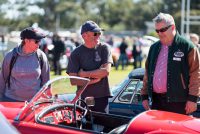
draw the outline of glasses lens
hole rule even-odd
[[[158,30],[157,29],[155,30],[157,33],[162,32],[164,32],[168,30],[171,26],[170,24],[169,26],[162,28]]]
[[[100,33],[94,33],[94,36],[100,36],[102,34]]]
[[[156,30],[158,29],[155,30],[158,34],[160,30]]]
[[[164,27],[166,28],[160,29],[160,32],[164,32],[167,31],[168,27]]]
[[[40,42],[40,40],[35,40],[35,42],[36,44]]]

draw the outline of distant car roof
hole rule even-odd
[[[129,79],[138,79],[143,80],[144,72],[145,74],[145,69],[143,68],[139,68],[132,70],[129,74],[129,76],[128,74]]]
[[[152,41],[155,42],[159,40],[157,37],[149,36],[145,35],[147,36],[142,37],[144,38]]]

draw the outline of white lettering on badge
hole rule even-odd
[[[173,57],[173,60],[176,61],[181,61],[181,58]]]

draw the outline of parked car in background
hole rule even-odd
[[[147,35],[143,36],[141,39],[140,37],[138,41],[141,46],[142,52],[142,57],[145,58],[148,56],[148,53],[151,45],[159,40],[158,38],[152,36],[148,36]]]
[[[142,99],[141,101],[140,91],[143,85],[143,81],[144,72],[145,72],[144,68],[139,68],[130,72],[127,78],[121,83],[117,86],[113,87],[111,90],[113,94],[113,96],[109,101],[109,112],[110,114],[114,114],[126,116],[135,116],[144,111],[145,111],[142,105]],[[196,117],[200,117],[200,100],[198,103],[198,107],[197,111],[192,114],[192,115]]]

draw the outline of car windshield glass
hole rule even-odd
[[[126,84],[129,80],[128,77],[124,80],[124,81],[117,85],[111,88],[112,97],[113,96],[115,96],[119,91],[120,93],[120,91]]]
[[[126,85],[125,90],[122,90],[124,91],[120,94],[119,99],[119,101],[124,102],[131,102],[131,99],[133,95],[137,92],[137,88],[135,87],[138,87],[138,82],[141,80],[134,79],[132,80],[131,80],[127,86]]]
[[[20,119],[26,114],[28,110],[32,110],[32,107],[42,103],[54,103],[61,102],[74,103],[80,96],[88,84],[89,83],[89,79],[72,76],[61,76],[47,82],[38,92],[24,108],[18,116],[19,120]]]
[[[65,76],[61,76],[47,82],[42,88],[34,97],[31,101],[34,102],[40,101],[46,99],[52,99],[55,101],[60,100],[58,101],[62,100],[66,102],[70,102],[75,98],[77,93],[81,93],[85,88],[90,80],[78,77],[68,76],[70,77]]]

